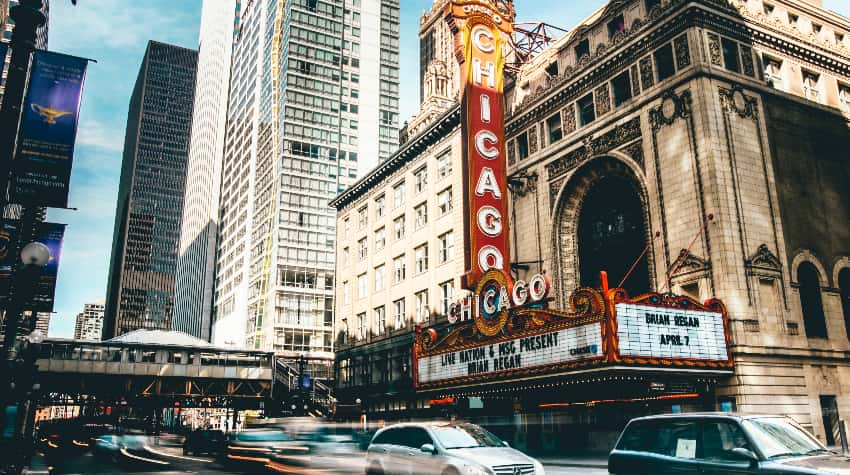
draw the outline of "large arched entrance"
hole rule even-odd
[[[642,185],[643,179],[642,172],[627,160],[616,157],[599,157],[591,160],[574,172],[567,180],[560,194],[553,221],[557,283],[559,291],[567,293],[579,286],[599,287],[599,270],[608,272],[610,287],[617,286],[634,263],[635,267],[623,286],[631,296],[651,291],[654,277],[652,248],[635,264],[645,249],[649,238],[648,209],[646,191]],[[562,305],[569,304],[563,299]]]
[[[611,287],[617,285],[626,275],[645,248],[647,237],[643,208],[641,200],[633,186],[626,178],[614,175],[605,177],[593,184],[588,191],[579,214],[578,237],[580,281],[581,286],[599,287],[599,270],[607,271]],[[623,285],[631,296],[646,292],[650,289],[649,270],[647,256],[645,253],[637,263]]]

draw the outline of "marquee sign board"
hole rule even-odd
[[[480,375],[491,376],[515,370],[547,367],[568,362],[574,362],[603,356],[602,326],[599,322],[530,336],[515,338],[487,345],[439,354],[419,359],[418,367],[419,382],[428,383]]]
[[[719,300],[711,300],[703,304],[683,296],[649,293],[630,300],[623,289],[612,289],[604,295],[593,289],[579,289],[570,296],[570,312],[529,307],[511,308],[507,303],[500,319],[481,310],[472,320],[455,319],[449,327],[419,329],[414,345],[414,381],[417,389],[441,388],[479,382],[565,373],[578,368],[613,366],[675,367],[716,371],[730,369],[733,364],[729,350],[730,341],[727,312]],[[490,271],[482,277],[479,287],[485,289],[497,282],[496,271]],[[499,307],[499,292],[476,299],[490,300],[489,306]],[[505,277],[508,289],[514,285],[510,277]]]
[[[480,0],[455,0],[448,5],[447,20],[455,38],[456,54],[462,71],[461,106],[463,142],[464,212],[466,224],[464,228],[465,264],[466,273],[463,280],[464,288],[473,289],[481,276],[489,270],[508,270],[510,266],[509,226],[507,198],[507,167],[505,151],[504,120],[503,72],[505,61],[503,47],[513,28],[514,12],[512,2]]]
[[[619,303],[615,305],[617,318],[617,337],[619,341],[619,351],[622,356],[660,358],[671,358],[724,361],[728,359],[723,315],[718,312],[664,308],[624,303]]]

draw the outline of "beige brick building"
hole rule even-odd
[[[790,415],[828,443],[838,443],[838,420],[850,414],[850,107],[850,20],[824,10],[818,1],[786,0],[632,0],[611,2],[508,78],[509,115],[506,124],[512,210],[513,272],[520,279],[545,270],[555,286],[554,308],[566,308],[569,292],[580,286],[597,286],[598,270],[608,270],[611,287],[620,284],[632,294],[654,290],[724,300],[730,316],[735,367],[733,375],[716,379],[672,379],[708,396],[700,406],[665,405],[595,406],[552,412],[540,409],[547,395],[515,393],[501,416],[523,415],[514,431],[528,433],[518,439],[531,450],[575,446],[605,448],[628,417],[647,412],[717,408]],[[452,227],[456,249],[461,249],[461,185],[457,176],[442,181],[453,181],[454,211],[442,222],[429,215],[428,232],[410,235],[402,246],[372,253],[375,229],[384,226],[391,234],[392,205],[380,225],[374,222],[375,200],[383,193],[390,204],[394,185],[402,180],[409,186],[419,166],[427,163],[433,176],[437,155],[451,149],[455,176],[460,171],[457,111],[452,110],[407,142],[395,157],[337,198],[340,248],[338,256],[337,329],[340,335],[355,335],[357,314],[370,318],[381,304],[391,316],[392,301],[428,287],[431,306],[440,281],[461,275],[462,255],[442,270],[432,263],[426,278],[410,278],[397,288],[374,291],[375,267],[384,263],[391,282],[393,256],[405,253],[411,259],[420,240],[435,253],[439,234]],[[409,326],[379,336],[360,333],[363,340],[340,338],[337,355],[339,396],[366,400],[368,411],[410,418],[428,399],[410,392],[403,347],[413,339]],[[365,272],[369,295],[358,301],[355,280]],[[428,207],[436,206],[441,185],[429,181]],[[360,262],[356,249],[363,236],[369,243],[369,255]],[[405,214],[415,215],[414,207],[425,198],[407,198]],[[370,222],[360,230],[358,211],[365,207]],[[350,304],[345,304],[345,281],[351,285]],[[578,429],[589,436],[581,441],[571,436]],[[347,245],[353,262],[342,264]]]

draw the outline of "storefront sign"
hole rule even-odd
[[[617,336],[619,340],[619,354],[628,357],[670,358],[679,359],[728,361],[728,352],[723,314],[717,312],[672,308],[618,302],[615,306],[617,321]]]
[[[503,53],[503,33],[508,35],[512,32],[513,11],[511,2],[473,1],[454,1],[450,6],[450,24],[462,54],[461,65],[465,84],[461,92],[461,105],[463,136],[464,177],[465,245],[465,266],[464,287],[473,289],[483,274],[490,270],[508,270],[510,266],[507,194],[507,167],[505,155],[504,123],[503,71],[505,60]]]
[[[509,311],[531,306],[544,306],[547,302],[551,284],[544,274],[533,275],[527,282],[523,280],[513,280],[507,273],[496,270],[490,270],[480,278],[474,294],[465,296],[458,302],[451,305],[447,317],[448,322],[452,324],[470,320],[476,320],[482,333],[488,334],[500,331]],[[495,322],[501,322],[498,326]]]
[[[13,202],[34,206],[67,207],[73,153],[78,123],[78,115],[82,90],[87,64],[86,59],[40,50],[34,54],[27,95],[23,106],[17,151],[13,162],[14,172],[11,193]]]
[[[600,322],[584,325],[551,332],[510,339],[487,345],[480,346],[419,358],[418,363],[418,383],[422,384],[478,376],[495,376],[501,373],[603,357],[602,328]]]

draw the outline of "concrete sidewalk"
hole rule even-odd
[[[569,467],[588,468],[607,469],[608,453],[592,453],[586,454],[567,456],[542,456],[536,458],[545,466]]]

